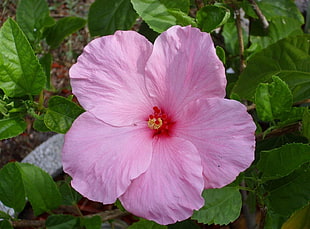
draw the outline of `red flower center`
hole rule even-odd
[[[169,129],[169,125],[171,125],[172,124],[166,113],[165,113],[160,109],[156,106],[154,106],[153,109],[153,114],[149,115],[148,126],[151,129],[155,131],[155,134],[161,134],[163,133],[168,134]]]

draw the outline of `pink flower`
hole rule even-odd
[[[200,209],[204,203],[201,193],[206,188],[220,188],[232,182],[240,172],[246,169],[253,160],[255,126],[245,107],[237,101],[224,99],[226,82],[224,67],[215,52],[214,45],[209,34],[200,32],[197,28],[174,26],[159,36],[153,45],[144,37],[133,31],[117,31],[114,35],[98,38],[89,43],[76,63],[70,70],[72,89],[86,112],[78,117],[66,135],[63,151],[63,163],[64,171],[73,177],[72,186],[83,195],[92,200],[110,204],[119,199],[128,211],[138,216],[164,224],[168,224],[186,219],[192,215],[194,209]]]

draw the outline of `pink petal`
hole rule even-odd
[[[136,113],[141,110],[144,114],[144,104],[148,103],[145,89],[144,74],[146,62],[151,54],[152,50],[152,44],[144,37],[133,31],[119,31],[112,35],[98,38],[90,42],[85,48],[82,54],[78,59],[77,63],[73,65],[70,71],[70,76],[73,93],[76,95],[81,105],[87,110],[96,107],[97,111],[93,111],[94,115],[108,123],[115,125],[122,125],[133,124],[137,117]]]
[[[224,98],[225,94],[226,79],[224,66],[217,56],[215,50],[212,40],[210,35],[202,32],[197,28],[174,26],[161,34],[155,41],[153,51],[147,63],[146,70],[146,80],[148,91],[153,96],[158,96],[162,103],[158,106],[164,106],[161,104],[169,104],[169,109],[167,112],[177,111],[183,106],[191,101],[203,98],[216,97]]]
[[[112,127],[95,118],[90,112],[85,112],[76,119],[71,128],[65,136],[65,140],[62,157],[64,171],[72,177],[72,186],[84,196],[92,200],[102,202],[107,204],[115,202],[118,197],[124,193],[130,184],[132,179],[134,179],[146,171],[151,161],[152,153],[152,138],[150,130],[144,126],[125,127],[119,128]]]
[[[254,159],[255,138],[254,134],[256,127],[251,117],[247,112],[245,106],[238,102],[233,100],[214,98],[200,100],[192,103],[185,107],[183,113],[178,116],[178,121],[175,125],[175,130],[174,134],[179,137],[186,139],[194,144],[198,150],[202,159],[203,173],[205,180],[205,188],[220,188],[232,182],[240,172],[248,168]]]
[[[155,221],[161,224],[169,224],[186,219],[192,215],[194,209],[198,209],[202,207],[204,201],[201,195],[203,188],[202,168],[199,155],[196,149],[190,142],[174,137],[158,138],[154,145],[153,156],[151,164],[145,173],[134,180],[125,193],[120,199],[124,207],[130,212],[138,216]]]

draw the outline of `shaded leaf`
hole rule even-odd
[[[291,228],[298,229],[309,229],[310,227],[310,217],[309,219],[310,213],[310,205],[307,206],[297,211],[282,225],[281,229],[293,229]]]
[[[310,171],[309,164],[304,164],[304,165],[287,176],[283,178],[269,181],[264,184],[266,190],[269,194],[267,197],[267,206],[269,210],[281,216],[285,219],[289,218],[292,213],[301,208],[305,206],[309,203],[310,195]]]
[[[261,154],[260,159],[258,162],[257,167],[262,173],[262,179],[266,180],[271,179],[275,179],[286,176],[305,163],[310,162],[310,146],[306,144],[293,143],[291,144],[287,144],[279,148],[268,151],[262,151]]]
[[[201,223],[209,224],[213,224],[226,225],[235,220],[239,217],[241,209],[242,204],[241,195],[238,188],[232,187],[225,187],[220,189],[208,189],[204,190],[202,195],[205,200],[205,204],[199,211],[195,211],[192,217],[194,219]]]
[[[49,12],[48,5],[46,0],[21,0],[18,4],[16,12],[16,18],[17,22],[25,34],[28,38],[30,42],[39,41],[42,32],[41,30],[45,27],[51,26],[55,23],[53,18],[49,16]]]
[[[0,221],[0,228],[3,229],[13,229],[13,228],[11,224],[8,220],[4,220]]]
[[[212,31],[226,23],[227,21],[230,17],[230,10],[222,6],[212,5],[207,5],[200,9],[197,13],[197,19],[198,25],[202,30],[202,31],[210,33]]]
[[[301,36],[291,37],[282,40],[255,54],[248,62],[248,64],[231,92],[238,94],[243,99],[247,99],[253,102],[256,87],[261,83],[266,82],[270,82],[273,75],[277,75],[278,76],[287,83],[293,95],[293,102],[295,102],[308,98],[310,93],[310,68],[309,43],[310,35],[305,35]]]
[[[168,229],[168,227],[164,225],[160,225],[152,221],[144,220],[146,219],[142,219],[139,221],[134,223],[127,228],[130,229]]]
[[[51,49],[57,48],[61,43],[64,39],[64,38],[82,28],[83,28],[86,23],[86,22],[83,18],[75,17],[71,16],[73,17],[66,17],[61,19],[57,21],[55,25],[47,29],[45,33],[46,35],[46,41],[51,47]]]
[[[71,187],[70,184],[65,181],[62,181],[59,186],[59,190],[61,194],[63,200],[62,203],[64,205],[72,205],[77,204],[77,202],[83,197]]]
[[[63,134],[67,132],[71,126],[73,122],[80,114],[84,112],[84,111],[81,107],[67,99],[63,97],[58,96],[54,96],[49,100],[48,107],[47,111],[44,117],[44,122],[49,129],[56,132],[60,133],[64,133]]]
[[[135,22],[138,16],[133,8],[132,4],[131,4],[130,0],[121,0],[117,1],[103,0],[96,0],[91,6],[89,10],[88,19],[88,25],[90,32],[91,36],[100,36],[112,34],[117,30],[127,30],[131,28]]]
[[[9,163],[7,164],[1,168],[0,173],[0,201],[5,205],[12,208],[17,212],[21,212],[26,204],[25,193],[22,178],[19,170],[15,163]]]
[[[76,226],[78,222],[78,218],[75,217],[71,215],[50,215],[47,219],[45,225],[47,229],[71,229],[76,228]]]
[[[0,87],[8,97],[17,97],[27,95],[38,95],[43,88],[46,80],[45,75],[34,52],[25,36],[18,26],[10,17],[3,25],[0,31]]]
[[[309,109],[306,109],[304,112],[302,119],[302,132],[305,137],[310,141],[310,114]]]
[[[51,176],[40,168],[30,164],[22,163],[18,163],[17,165],[20,171],[22,178],[25,190],[26,195],[32,206],[34,211],[35,215],[38,215],[44,212],[49,211],[57,207],[61,204],[61,196],[57,187]]]
[[[92,216],[94,217],[89,218],[91,217],[81,217],[80,220],[80,226],[81,226],[86,229],[99,229],[103,228],[101,226],[102,222],[100,216]]]
[[[46,77],[46,83],[45,88],[47,89],[51,89],[50,74],[52,62],[52,55],[49,53],[46,54],[39,59],[39,61],[45,73]]]

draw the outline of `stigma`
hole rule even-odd
[[[153,114],[149,115],[148,123],[148,127],[151,129],[156,131],[156,134],[165,133],[163,132],[167,133],[169,128],[170,121],[168,118],[167,114],[166,114],[160,109],[156,106],[154,106],[153,109]]]

